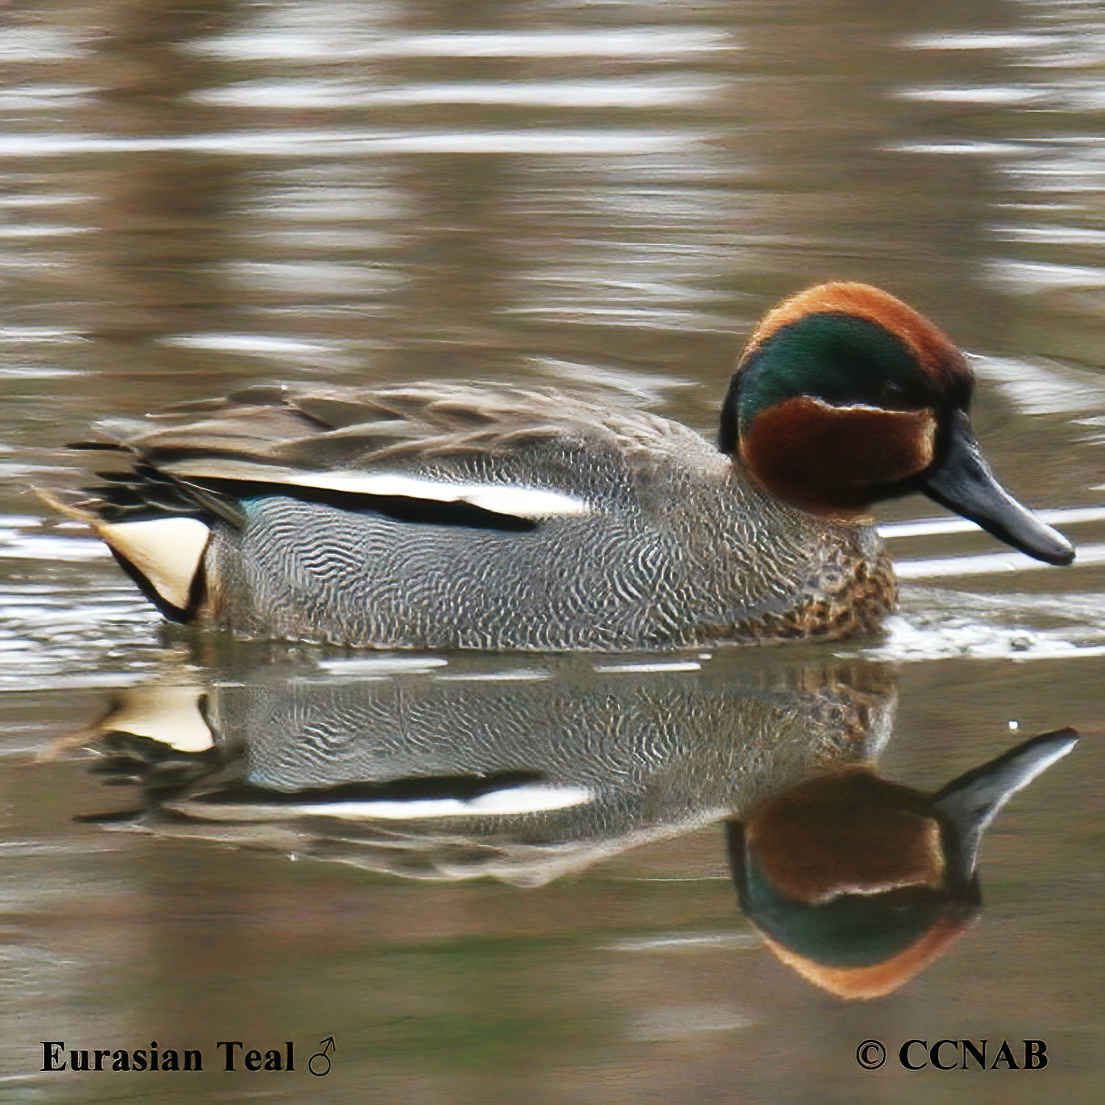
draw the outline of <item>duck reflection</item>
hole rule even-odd
[[[871,998],[893,992],[946,950],[978,915],[981,901],[976,865],[983,834],[1007,800],[1076,744],[1075,730],[1065,729],[1031,739],[956,779],[931,796],[879,777],[869,767],[850,767],[800,783],[774,798],[746,822],[730,821],[726,826],[733,875],[742,908],[773,954],[814,984],[844,998]]]
[[[95,770],[106,783],[136,785],[143,799],[135,808],[83,818],[109,827],[273,849],[411,878],[451,881],[488,876],[521,886],[537,886],[621,852],[723,821],[740,905],[773,953],[812,982],[842,997],[871,997],[892,991],[945,951],[979,911],[977,856],[983,833],[1008,797],[1074,746],[1076,735],[1069,729],[1030,740],[929,796],[879,777],[871,766],[889,737],[894,709],[893,675],[875,664],[795,669],[763,666],[717,672],[677,670],[696,665],[602,664],[576,659],[549,671],[420,670],[346,679],[320,672],[277,674],[270,668],[234,682],[133,688],[94,729]]]
[[[550,660],[547,669],[490,667],[462,658],[436,669],[408,670],[402,657],[355,678],[319,671],[263,669],[210,686],[152,685],[130,689],[96,728],[97,769],[108,782],[137,784],[142,790],[142,808],[112,815],[114,824],[174,836],[198,836],[350,863],[358,867],[412,877],[451,880],[488,876],[521,886],[537,886],[608,856],[747,812],[784,788],[838,765],[872,761],[889,737],[894,706],[892,676],[881,666],[859,664],[807,669],[761,665],[715,672],[712,664],[621,661],[608,667],[593,659]]]

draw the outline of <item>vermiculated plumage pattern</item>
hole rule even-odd
[[[833,637],[872,628],[893,604],[893,577],[872,527],[820,521],[768,496],[696,432],[646,413],[608,408],[551,390],[493,389],[446,385],[321,393],[250,389],[229,400],[174,409],[169,418],[216,412],[217,418],[135,434],[128,425],[120,446],[184,490],[194,483],[213,493],[232,487],[240,524],[216,517],[205,564],[208,594],[202,618],[256,635],[325,640],[349,645],[484,649],[665,648],[771,636]],[[554,490],[583,500],[589,513],[543,518],[521,532],[484,525],[397,520],[393,505],[370,496],[330,494],[313,499],[300,488],[279,486],[287,469],[395,472],[429,481]],[[258,481],[262,465],[273,471],[271,486],[242,484],[243,472]]]
[[[180,405],[142,423],[103,424],[111,443],[89,446],[129,464],[84,508],[49,502],[92,526],[143,591],[168,617],[229,627],[252,634],[373,647],[562,650],[656,649],[791,638],[833,639],[873,629],[895,603],[897,585],[867,512],[877,502],[919,492],[972,520],[1004,542],[1050,564],[1074,560],[1072,545],[1013,499],[992,475],[969,423],[973,378],[965,357],[933,324],[892,296],[868,285],[833,282],[798,293],[767,314],[748,342],[723,403],[717,449],[692,430],[653,415],[546,388],[429,384],[373,390],[252,387],[224,399]]]

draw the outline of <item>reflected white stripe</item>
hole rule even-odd
[[[87,55],[87,50],[78,44],[76,36],[44,28],[15,28],[8,25],[0,39],[0,61],[21,63],[25,64],[47,61],[66,60]]]
[[[895,563],[895,572],[900,579],[928,579],[953,576],[979,575],[1044,569],[1055,570],[1053,566],[1013,551],[1007,553],[901,562]],[[1074,568],[1105,564],[1105,543],[1078,547]]]
[[[961,518],[943,518],[881,524],[878,528],[879,534],[886,539],[976,531],[980,528],[971,521]],[[1105,521],[1105,507],[1055,509],[1035,512],[1035,517],[1050,525],[1072,525],[1087,522]],[[1101,491],[1105,488],[1094,488]]]
[[[87,194],[63,194],[59,193],[51,195],[16,195],[0,196],[0,208],[38,208],[90,202],[95,198]]]
[[[462,672],[438,674],[433,677],[438,681],[461,682],[524,682],[548,680],[552,678],[552,672],[539,670],[520,670],[497,672]]]
[[[594,154],[623,155],[677,150],[694,146],[713,137],[707,132],[624,130],[584,130],[572,131],[535,129],[531,131],[407,132],[322,131],[254,131],[175,137],[120,138],[101,135],[0,135],[0,157],[51,157],[90,153],[139,153],[183,150],[256,156],[261,155],[313,159],[321,154],[348,155],[406,153],[451,153]]]
[[[1024,143],[988,141],[968,141],[959,142],[937,141],[926,143],[889,143],[881,148],[888,151],[897,152],[934,154],[963,154],[1009,156],[1025,153],[1039,153],[1038,147]]]
[[[998,259],[985,263],[985,271],[990,281],[1014,292],[1024,293],[1059,288],[1096,288],[1105,287],[1105,268]]]
[[[1021,358],[983,356],[971,354],[969,360],[977,375],[994,382],[1023,410],[1031,414],[1047,414],[1073,412],[1081,414],[1094,409],[1105,409],[1105,388],[1098,373],[1042,361],[1031,362]]]
[[[980,103],[1014,104],[1029,102],[1043,98],[1047,94],[1044,90],[1018,87],[991,86],[987,87],[946,88],[917,88],[900,90],[894,93],[895,98],[927,102]]]
[[[305,816],[331,817],[346,820],[416,820],[447,817],[519,815],[568,808],[590,802],[593,793],[587,788],[522,786],[484,794],[470,799],[448,798],[307,803],[282,805],[260,803],[245,805],[222,805],[217,802],[189,801],[167,804],[172,808],[195,815],[220,816],[236,821],[265,821],[282,817]]]
[[[0,379],[42,379],[61,378],[86,375],[83,371],[49,367],[23,366],[16,366],[8,368],[0,368]]]
[[[703,949],[720,950],[738,950],[759,949],[762,945],[758,937],[750,933],[730,933],[726,932],[652,937],[630,938],[605,946],[604,950],[663,952],[695,951]]]
[[[721,1004],[647,1009],[626,1031],[626,1037],[632,1041],[642,1043],[659,1043],[694,1039],[704,1032],[723,1032],[752,1027],[758,1023],[756,1017],[740,1009]]]
[[[84,104],[96,90],[93,86],[50,86],[30,84],[0,92],[0,110],[12,111],[56,110],[60,107],[72,107],[76,103]],[[70,99],[68,104],[58,102]]]
[[[594,669],[597,673],[653,673],[687,671],[700,671],[702,664],[696,661],[660,661],[606,665],[595,664]]]
[[[0,227],[0,238],[5,239],[32,238],[67,236],[90,233],[95,228],[89,227],[42,224],[44,225],[22,224],[20,225]]]
[[[333,347],[326,344],[257,334],[201,333],[200,334],[168,336],[157,339],[159,344],[188,348],[215,349],[233,352],[318,353],[326,352]]]
[[[666,56],[740,48],[728,35],[695,28],[663,27],[654,29],[604,29],[576,32],[463,32],[355,40],[287,34],[258,34],[230,35],[187,45],[193,51],[243,60],[279,60],[283,62],[324,58],[330,61],[374,57],[617,57]]]
[[[345,109],[356,106],[401,106],[425,104],[493,104],[529,106],[594,107],[657,107],[701,102],[724,87],[719,83],[684,83],[612,80],[608,81],[505,82],[434,84],[395,88],[360,89],[341,82],[249,82],[196,93],[189,97],[192,101],[225,106],[254,107],[267,109],[338,108]]]
[[[93,539],[47,536],[18,535],[12,542],[0,545],[0,559],[20,559],[74,562],[101,559],[110,556],[110,552],[101,541]]]
[[[1019,50],[1032,48],[1062,40],[1059,36],[1038,34],[1021,34],[994,32],[943,33],[923,34],[907,38],[901,43],[908,48],[922,49],[965,50],[996,49]]]
[[[447,665],[448,661],[444,658],[416,655],[406,656],[356,657],[352,658],[319,661],[318,667],[328,673],[338,675],[389,674],[396,673],[418,673]]]
[[[1062,225],[1058,226],[1017,227],[1009,226],[992,227],[991,234],[997,239],[1010,241],[1033,242],[1060,245],[1072,244],[1077,245],[1105,245],[1105,231],[1088,228]]]

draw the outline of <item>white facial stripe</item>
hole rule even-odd
[[[164,467],[173,474],[198,478],[218,478],[282,484],[358,495],[408,498],[429,501],[463,503],[500,514],[526,519],[589,514],[592,508],[584,500],[555,491],[536,488],[494,484],[454,483],[391,473],[370,473],[351,471],[307,471],[242,462],[179,461]]]
[[[825,401],[819,397],[811,396],[806,396],[813,402],[824,409],[835,412],[848,411],[876,411],[880,413],[904,413],[866,404],[859,403],[851,404],[833,404]]]

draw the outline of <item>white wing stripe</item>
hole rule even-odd
[[[368,473],[345,470],[313,472],[246,462],[213,463],[184,460],[165,465],[166,470],[178,475],[200,478],[218,478],[273,483],[353,494],[463,503],[500,514],[529,519],[588,514],[592,508],[585,500],[551,490],[502,484],[454,483],[391,473]]]

